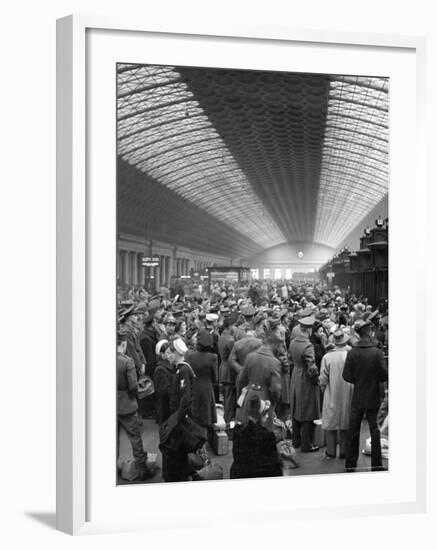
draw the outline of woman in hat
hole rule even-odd
[[[337,443],[339,443],[340,449],[340,458],[344,458],[345,451],[346,435],[349,422],[353,385],[347,382],[343,379],[342,375],[347,354],[350,348],[348,345],[349,336],[341,329],[337,329],[333,334],[334,349],[324,356],[321,362],[321,369],[319,381],[321,389],[323,393],[322,426],[326,434],[326,448],[325,457],[329,459],[337,457]]]
[[[189,360],[190,364],[196,377],[193,386],[192,417],[197,423],[205,428],[206,432],[212,429],[213,424],[217,422],[216,408],[214,394],[214,386],[217,382],[218,378],[218,368],[217,355],[211,352],[211,347],[213,344],[213,337],[207,330],[203,330],[198,333],[196,351],[189,353]]]
[[[235,427],[233,438],[233,461],[230,471],[230,479],[282,476],[282,470],[276,446],[276,442],[274,434],[263,426],[264,422],[265,416],[269,409],[269,403],[261,400],[258,395],[254,394],[248,399],[247,415],[247,419],[244,424],[240,424]]]

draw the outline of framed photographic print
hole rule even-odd
[[[414,37],[348,35],[280,29],[167,28],[91,17],[73,16],[58,21],[58,318],[57,447],[58,529],[74,534],[108,530],[160,528],[168,525],[218,525],[225,519],[297,518],[423,510],[425,503],[425,353],[413,334],[403,342],[403,288],[414,288],[412,299],[418,305],[423,290],[415,284],[416,273],[404,268],[405,251],[415,249],[417,269],[424,266],[419,234],[424,230],[419,212],[425,196],[421,139],[424,41]],[[155,506],[145,512],[140,504],[145,498]],[[405,453],[406,433],[415,450]],[[214,515],[201,503],[215,501]]]

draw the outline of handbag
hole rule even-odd
[[[177,428],[182,440],[181,447],[188,453],[196,452],[206,441],[206,437],[205,430],[203,429],[195,422],[189,417],[185,417],[183,421],[178,424]]]
[[[138,399],[143,399],[155,393],[155,389],[153,381],[149,376],[145,375],[141,376],[138,382],[138,386],[137,395]]]
[[[188,417],[183,418],[181,422],[178,419],[178,412],[174,412],[160,427],[159,432],[160,443],[159,447],[174,452],[182,451],[188,453],[195,453],[206,441],[205,432],[198,424]]]
[[[160,425],[159,430],[159,435],[160,447],[165,446],[168,442],[173,429],[177,426],[178,422],[177,412],[175,412],[165,421]]]

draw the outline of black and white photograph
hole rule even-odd
[[[364,473],[380,475],[389,470],[389,270],[388,266],[389,112],[389,78],[367,75],[325,74],[125,63],[118,62],[113,74],[116,88],[117,251],[117,316],[116,345],[117,417],[114,421],[117,441],[116,478],[117,485],[293,476]]]

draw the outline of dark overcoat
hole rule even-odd
[[[352,396],[352,407],[363,409],[378,409],[381,403],[381,389],[380,384],[384,382],[388,379],[388,374],[383,351],[377,347],[377,342],[368,339],[361,340],[347,353],[343,374],[343,379],[348,382],[354,384],[354,388]]]
[[[161,425],[170,415],[170,397],[173,380],[175,376],[175,369],[169,362],[163,359],[159,359],[153,377],[156,400],[155,398],[156,410],[156,422]]]
[[[275,408],[281,395],[281,363],[274,355],[271,349],[268,345],[262,345],[260,348],[248,355],[238,381],[240,388],[247,386],[248,389],[242,409],[237,419],[242,422],[246,421],[248,417],[250,399],[252,395],[257,394],[261,400],[269,400],[271,404],[265,423],[265,428],[272,429],[273,419],[275,412]]]
[[[217,420],[216,408],[214,394],[214,386],[217,381],[217,355],[213,353],[196,351],[189,354],[187,358],[193,370],[195,377],[193,385],[192,404],[192,418],[200,425],[205,427],[213,425]]]
[[[301,332],[292,341],[290,345],[289,352],[290,363],[293,368],[291,377],[290,388],[290,408],[293,418],[299,422],[310,421],[320,418],[320,391],[318,383],[318,372],[315,362],[314,346],[310,341],[308,336]]]
[[[230,478],[250,478],[276,476],[282,476],[282,470],[277,451],[275,437],[273,433],[259,424],[250,420],[245,424],[236,426],[233,439],[233,463],[230,470]]]
[[[244,335],[245,337],[235,342],[229,355],[228,364],[232,372],[232,378],[235,382],[243,368],[246,359],[249,354],[257,349],[262,345],[262,341],[256,337]],[[237,381],[237,394],[241,391],[241,386]]]

